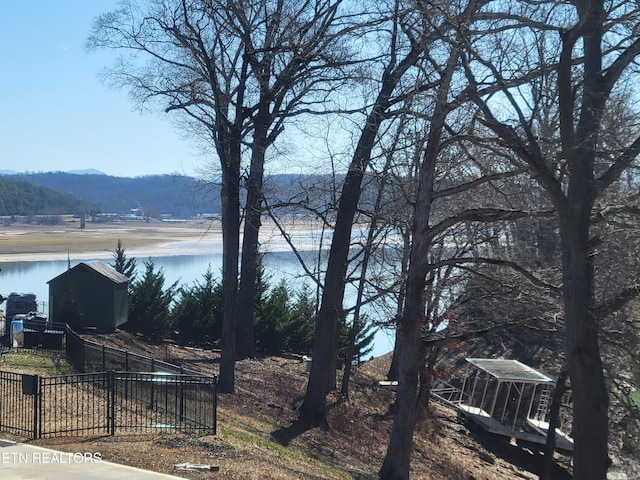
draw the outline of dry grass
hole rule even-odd
[[[55,357],[48,353],[43,353],[24,351],[17,351],[2,356],[0,362],[0,370],[19,373],[29,374],[48,375],[65,374],[73,372],[73,368],[64,357],[59,358],[59,365],[54,362]]]
[[[336,396],[329,396],[328,428],[304,429],[296,424],[297,413],[304,394],[307,376],[304,364],[294,358],[266,357],[237,363],[236,394],[219,396],[218,435],[197,437],[173,434],[143,435],[121,435],[93,438],[71,437],[42,439],[32,443],[71,452],[100,452],[103,459],[193,479],[351,479],[375,478],[384,456],[392,419],[388,414],[388,407],[393,399],[393,392],[377,387],[377,380],[384,378],[389,358],[376,359],[361,366],[354,375],[350,399],[345,401]],[[455,412],[434,404],[431,416],[420,425],[416,434],[412,466],[412,478],[446,480],[535,478],[536,456],[506,444],[496,451],[479,442],[456,422]],[[95,335],[94,340],[189,366],[205,372],[217,372],[218,354],[208,350],[144,342],[129,334],[121,332],[111,335]],[[217,466],[219,471],[177,471],[173,466],[184,462]],[[507,456],[514,465],[500,456]]]
[[[63,234],[40,234],[33,235],[26,231],[9,236],[5,235],[0,237],[0,248],[4,254],[29,254],[52,253],[81,252],[88,251],[92,252],[97,251],[113,251],[117,244],[119,237],[111,236],[76,236],[67,233]],[[125,238],[123,241],[130,247],[138,247],[152,244],[158,240],[141,238]]]

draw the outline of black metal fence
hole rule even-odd
[[[175,431],[206,434],[216,434],[217,378],[167,362],[85,340],[66,325],[64,331],[64,346],[67,358],[78,374],[55,376],[39,376],[0,371],[0,431],[31,437],[95,434],[114,434],[118,431],[147,433],[151,431]]]
[[[28,394],[30,390],[33,386],[34,376],[10,372],[0,371],[0,430],[20,436],[35,437],[37,433],[36,425],[37,423],[37,397]]]
[[[21,436],[36,438],[51,436],[82,435],[112,435],[118,432],[146,433],[160,431],[215,434],[217,401],[216,377],[199,374],[186,374],[126,372],[112,371],[56,376],[46,376],[26,375],[8,372],[0,372],[0,431],[8,432]]]
[[[111,391],[108,372],[98,372],[57,376],[38,377],[38,388],[32,395],[37,396],[37,431],[33,437],[93,434],[114,434],[114,422],[110,415],[111,407],[118,399],[113,396]]]
[[[202,375],[159,373],[113,372],[112,383],[112,395],[120,401],[111,403],[113,407],[119,406],[119,410],[111,413],[114,423],[113,427],[121,430],[140,431],[144,428],[148,430],[174,431],[216,434],[216,413],[217,407],[216,378]]]
[[[83,338],[67,326],[66,333],[66,356],[76,371],[83,373],[100,371],[115,370],[134,372],[157,372],[202,374],[184,367],[150,357],[119,349],[106,346]]]

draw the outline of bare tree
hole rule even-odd
[[[90,47],[120,49],[131,56],[122,58],[107,74],[114,84],[129,87],[135,99],[142,104],[158,99],[170,111],[179,112],[181,120],[209,138],[220,163],[222,177],[223,283],[225,293],[220,388],[224,392],[234,392],[235,358],[254,354],[253,323],[253,296],[256,276],[264,167],[267,150],[282,132],[287,119],[297,115],[321,112],[333,89],[338,88],[343,79],[342,69],[349,61],[342,39],[352,26],[349,18],[338,15],[341,0],[317,0],[295,3],[266,0],[236,1],[175,0],[167,1],[149,0],[143,7],[132,1],[125,1],[117,11],[100,16],[96,21],[88,43]],[[249,168],[246,176],[247,198],[242,247],[242,268],[239,291],[238,283],[241,184],[246,145],[249,150]],[[240,336],[235,336],[239,318]],[[238,338],[240,350],[235,351]]]
[[[612,152],[606,149],[603,127],[604,112],[615,98],[614,91],[631,89],[631,77],[636,71],[634,63],[640,53],[640,41],[637,36],[638,11],[635,5],[576,0],[570,4],[550,3],[536,7],[522,4],[522,10],[513,9],[500,21],[484,25],[483,38],[491,37],[491,44],[469,43],[467,75],[474,90],[473,97],[483,115],[485,124],[492,129],[502,145],[510,146],[519,161],[524,162],[545,191],[557,214],[561,231],[564,314],[566,329],[565,347],[574,399],[574,477],[582,479],[605,479],[608,466],[608,395],[604,376],[599,337],[599,319],[595,296],[594,245],[591,233],[594,208],[600,198],[636,159],[640,150],[640,137],[637,130],[629,142]],[[513,75],[546,70],[554,70],[558,80],[555,98],[558,103],[561,148],[551,156],[544,147],[544,139],[532,114],[542,98],[533,90],[525,93],[509,86]],[[489,96],[479,92],[487,82],[501,85],[500,106]],[[545,46],[538,50],[529,47],[536,44]],[[558,24],[549,24],[548,18],[554,18]]]
[[[341,190],[334,232],[331,244],[321,304],[317,319],[313,347],[313,360],[304,400],[300,410],[301,418],[314,424],[325,423],[326,396],[329,387],[335,383],[335,360],[337,352],[336,337],[336,325],[342,314],[346,275],[353,222],[360,198],[363,178],[370,162],[380,128],[384,121],[391,116],[390,110],[399,100],[394,95],[406,73],[417,63],[421,56],[425,39],[424,32],[414,31],[408,27],[403,29],[401,23],[405,21],[412,21],[414,26],[419,25],[415,18],[401,18],[398,14],[400,2],[396,2],[391,22],[390,45],[387,60],[379,82],[379,90],[368,112]]]
[[[377,242],[376,238],[379,234],[378,225],[384,199],[387,194],[386,186],[389,175],[388,171],[391,163],[392,158],[392,154],[387,154],[385,163],[376,183],[377,190],[371,214],[370,220],[367,226],[366,238],[362,247],[362,260],[357,268],[359,277],[357,281],[356,298],[353,313],[353,319],[349,338],[348,349],[345,361],[344,373],[341,388],[341,395],[345,398],[349,398],[349,389],[350,379],[353,361],[356,353],[356,343],[357,335],[363,325],[362,316],[362,312],[365,305],[364,297],[369,274],[369,265],[371,260],[374,255],[375,246]]]
[[[442,135],[448,110],[446,106],[454,73],[457,66],[459,53],[455,48],[450,51],[447,60],[440,73],[440,80],[438,88],[438,100],[431,116],[431,125],[425,150],[417,179],[418,183],[409,268],[406,283],[406,294],[403,312],[398,322],[396,349],[398,357],[398,383],[396,403],[397,411],[390,437],[386,455],[380,471],[380,478],[389,479],[408,479],[414,432],[417,419],[418,380],[424,357],[424,351],[420,342],[425,303],[424,292],[428,268],[426,257],[433,236],[429,235],[431,207],[433,199],[434,174]],[[473,13],[475,5],[469,9]]]
[[[244,99],[249,80],[249,65],[243,55],[244,49],[242,42],[228,32],[225,9],[211,11],[205,3],[176,1],[172,2],[148,2],[145,10],[135,2],[124,2],[117,11],[98,16],[87,44],[92,48],[108,48],[121,50],[126,53],[107,74],[107,79],[117,86],[130,88],[133,98],[142,105],[159,98],[167,111],[180,112],[193,121],[196,129],[202,128],[208,131],[220,163],[222,178],[221,196],[223,224],[223,283],[225,291],[220,389],[224,392],[234,391],[235,359],[235,328],[236,324],[240,219],[240,179],[243,131],[250,121],[244,107]]]
[[[428,305],[426,295],[429,289],[433,289],[434,271],[439,265],[429,263],[429,252],[437,246],[436,240],[459,225],[511,221],[535,215],[549,215],[544,212],[533,212],[510,204],[506,195],[501,202],[490,196],[479,202],[479,194],[470,194],[488,186],[494,188],[505,178],[521,176],[525,171],[521,165],[509,166],[509,158],[504,151],[479,142],[482,148],[470,149],[464,144],[478,128],[464,103],[468,98],[468,90],[461,76],[461,60],[466,33],[478,18],[483,18],[482,9],[488,2],[472,1],[462,5],[445,5],[423,2],[418,4],[423,10],[425,22],[431,9],[438,8],[446,18],[442,28],[437,28],[441,41],[429,45],[429,53],[438,54],[438,61],[434,58],[431,63],[439,66],[432,75],[438,76],[432,102],[424,113],[429,119],[429,128],[418,174],[411,250],[403,312],[398,323],[396,346],[398,379],[396,406],[397,410],[385,459],[380,472],[380,478],[408,479],[414,430],[429,381],[422,373],[426,361],[431,360],[423,336],[426,326],[423,320],[437,318],[427,314],[438,311],[436,305]],[[438,263],[442,266],[450,262],[461,265],[467,262],[487,262],[491,259],[477,258],[477,254],[470,258],[454,258]],[[445,164],[453,173],[448,180],[438,181],[437,172],[445,170]],[[476,232],[468,228],[467,237],[479,243],[482,239],[476,237]],[[488,96],[497,88],[494,84],[484,84]],[[499,241],[495,234],[486,238],[490,242]],[[525,80],[519,77],[514,79],[514,85],[520,84]],[[453,162],[442,162],[447,154]],[[462,199],[453,202],[452,197]]]
[[[244,54],[248,61],[256,83],[254,104],[250,108],[252,130],[250,142],[251,158],[247,183],[247,200],[243,234],[240,290],[238,307],[239,335],[243,340],[239,345],[238,358],[256,355],[253,335],[253,311],[258,250],[258,235],[261,222],[263,193],[263,178],[267,147],[276,141],[290,118],[304,114],[322,113],[332,94],[345,80],[343,70],[351,61],[345,47],[345,35],[352,26],[351,21],[338,13],[342,0],[316,0],[312,2],[291,3],[261,0],[250,6],[245,2],[227,3],[227,8],[236,21],[233,25],[245,46]]]

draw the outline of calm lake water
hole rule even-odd
[[[67,270],[67,261],[55,261],[5,262],[0,263],[0,293],[5,297],[11,292],[36,294],[41,311],[48,312],[48,282]],[[191,285],[196,281],[200,281],[209,266],[216,277],[221,278],[222,257],[220,252],[206,255],[180,255],[151,257],[157,269],[162,268],[165,275],[165,287],[177,281],[182,285]],[[299,288],[305,280],[301,275],[303,271],[294,255],[290,252],[271,252],[264,255],[265,273],[272,278],[271,283],[277,283],[284,278],[294,290]],[[393,349],[393,335],[387,331],[379,330],[376,336],[373,356],[383,355]],[[80,262],[97,261],[107,264],[113,264],[113,259],[85,259],[71,259],[71,267]],[[136,257],[139,272],[144,268],[143,262],[149,259]],[[309,285],[313,288],[312,282],[308,281]]]

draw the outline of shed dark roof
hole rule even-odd
[[[126,276],[118,272],[111,267],[105,264],[98,262],[82,262],[77,265],[56,277],[48,282],[49,283],[66,274],[71,271],[75,270],[79,268],[88,268],[94,271],[108,279],[117,284],[127,283],[130,280]]]
[[[129,281],[128,277],[116,271],[116,270],[109,266],[99,262],[92,262],[83,264],[85,265],[106,277],[111,280],[115,283],[125,283]]]
[[[500,359],[489,359],[467,358],[466,361],[491,375],[497,379],[503,381],[515,381],[527,383],[553,383],[554,381],[551,377],[516,360]]]

